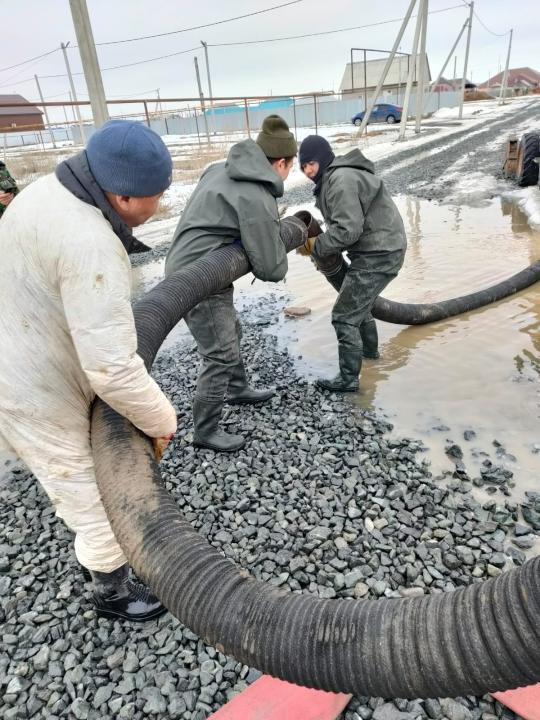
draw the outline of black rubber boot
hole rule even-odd
[[[378,351],[378,335],[377,326],[375,320],[370,320],[360,325],[360,330],[363,346],[363,350],[362,352],[363,358],[370,359],[379,359],[380,355]]]
[[[226,402],[233,405],[252,404],[261,404],[268,401],[275,395],[275,391],[270,389],[265,389],[257,390],[250,388],[247,379],[243,362],[240,362],[234,369],[229,384]]]
[[[245,439],[241,436],[227,433],[219,428],[219,422],[221,417],[223,405],[223,401],[219,400],[209,400],[195,397],[193,405],[194,431],[194,436],[193,443],[194,447],[208,448],[220,452],[234,452],[240,450],[245,444]]]
[[[344,348],[342,345],[338,346],[340,372],[332,379],[320,379],[316,380],[316,385],[325,390],[342,393],[357,392],[359,388],[359,377],[362,361],[362,353],[357,349]]]
[[[156,619],[165,613],[166,609],[144,584],[129,580],[129,566],[125,564],[119,568],[109,573],[88,570],[83,568],[83,575],[91,577],[94,587],[94,591],[92,599],[98,615],[115,619],[119,618],[139,622]]]

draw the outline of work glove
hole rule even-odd
[[[300,255],[308,257],[312,255],[315,243],[317,236],[313,237],[308,237],[306,241],[300,246],[296,249],[296,253]]]
[[[164,452],[173,437],[173,433],[169,435],[164,437],[152,438],[153,447],[154,451],[154,455],[157,463],[161,461]]]
[[[306,225],[308,232],[308,238],[305,243],[296,249],[296,253],[305,256],[311,256],[316,239],[322,232],[322,230],[317,220],[307,211],[298,211],[293,215],[298,218]]]

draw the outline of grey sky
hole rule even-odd
[[[209,48],[214,95],[272,94],[337,89],[352,45],[390,49],[399,27],[398,23],[314,38],[239,47]],[[323,31],[402,17],[409,1],[378,2],[361,0],[304,0],[297,4],[247,19],[167,37],[97,48],[101,67],[105,68],[195,47],[201,39],[209,43],[244,41]],[[285,0],[237,0],[227,3],[210,0],[187,1],[169,0],[87,0],[96,42],[170,31],[271,7]],[[76,43],[68,0],[20,0],[16,3],[2,0],[2,52],[0,67],[8,66],[52,49],[62,41]],[[108,96],[135,96],[159,87],[162,96],[195,96],[196,90],[193,57],[198,56],[206,88],[203,51],[123,69],[102,72]],[[481,19],[492,30],[500,34],[514,27],[514,37],[511,67],[530,66],[540,70],[539,36],[540,32],[540,2],[536,0],[477,0],[474,7]],[[468,12],[462,0],[430,0],[430,11],[458,5],[457,9],[430,15],[428,27],[428,55],[433,77],[437,74]],[[504,67],[508,37],[494,37],[474,18],[469,75],[478,83]],[[25,81],[36,73],[41,77],[65,72],[61,51],[33,63],[0,73],[0,93],[19,92],[29,99],[37,98],[34,81]],[[67,78],[42,78],[43,94],[52,99],[67,99]],[[413,29],[412,22],[400,46],[403,51],[410,51]],[[82,70],[76,49],[69,54],[73,71]],[[83,99],[86,89],[83,76],[78,76],[75,83]],[[461,73],[464,43],[458,50],[458,77]],[[447,75],[453,75],[452,61]]]

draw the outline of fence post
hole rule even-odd
[[[195,106],[194,111],[194,117],[195,121],[196,129],[198,140],[199,148],[201,145],[200,134],[198,121],[197,118],[197,109]]]
[[[146,119],[147,126],[150,127],[150,119],[148,111],[147,102],[145,101],[143,102]]]
[[[249,113],[248,109],[247,98],[244,98],[244,108],[245,112],[246,126],[249,139],[250,137],[251,139],[251,134],[249,120]]]
[[[294,97],[293,99],[293,113],[294,121],[295,135],[295,139],[297,139],[297,126],[296,107],[296,101]]]
[[[318,126],[317,107],[317,96],[315,95],[313,96],[314,100],[314,109],[315,129],[315,134],[318,134]]]

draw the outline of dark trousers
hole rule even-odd
[[[344,349],[362,351],[361,327],[367,323],[373,321],[371,310],[378,296],[397,274],[403,263],[404,257],[404,252],[399,252],[376,254],[364,254],[353,258],[344,275],[340,290],[332,311],[332,321],[339,345]]]
[[[198,378],[196,392],[199,397],[208,401],[218,401],[224,399],[230,383],[234,382],[240,385],[245,383],[245,373],[240,354],[241,327],[233,302],[233,286],[208,297],[186,314],[185,319],[189,329],[195,339],[202,363]]]

